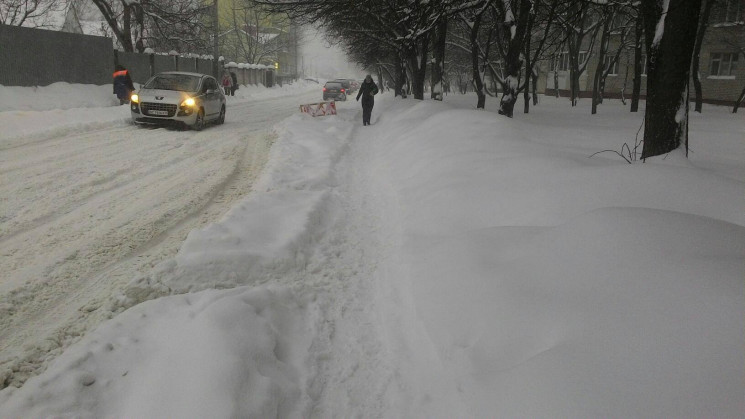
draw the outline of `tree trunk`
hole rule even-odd
[[[601,101],[601,86],[603,77],[602,76],[605,71],[605,59],[607,52],[610,34],[610,23],[611,25],[613,15],[605,16],[605,20],[603,26],[599,51],[598,56],[598,62],[593,81],[592,104],[591,114],[597,114],[597,106]]]
[[[522,62],[521,57],[526,36],[527,29],[530,18],[532,4],[531,0],[520,0],[520,10],[515,22],[513,22],[514,28],[506,28],[511,34],[514,30],[514,35],[510,35],[510,40],[505,58],[505,73],[504,82],[502,85],[503,92],[498,113],[513,118],[514,106],[518,98],[518,91],[520,82]]]
[[[715,0],[702,0],[703,4],[703,11],[702,9],[698,25],[698,29],[694,46],[692,69],[692,74],[695,91],[695,111],[701,113],[702,111],[702,89],[699,75],[700,57],[700,52],[703,40],[708,24],[710,13]]]
[[[377,70],[377,74],[379,91],[382,93],[385,91],[385,87],[383,83],[383,73],[382,66],[378,66]]]
[[[537,71],[534,70],[531,75],[532,81],[531,88],[532,86],[532,94],[533,106],[535,106],[538,104],[537,85],[538,79],[538,75]]]
[[[560,96],[558,83],[559,79],[558,77],[559,67],[559,55],[556,55],[555,57],[554,76],[553,74],[555,93],[555,97],[558,99]]]
[[[472,69],[474,86],[477,96],[477,109],[485,109],[485,100],[486,96],[484,91],[483,76],[479,63],[478,36],[481,20],[481,16],[480,14],[475,17],[471,27],[470,37],[471,49]]]
[[[579,97],[580,72],[573,67],[570,71],[570,97],[571,105],[575,107],[578,103]]]
[[[529,113],[530,105],[530,93],[529,88],[531,84],[532,65],[531,58],[531,37],[534,20],[534,15],[530,14],[526,30],[525,45],[525,50],[524,54],[525,60],[525,84],[523,88],[524,98],[524,113]]]
[[[403,56],[403,52],[396,63],[396,73],[395,84],[395,96],[400,96],[403,98],[407,98],[405,84],[406,86],[406,73],[405,64]]]
[[[530,107],[530,93],[529,89],[531,85],[530,81],[529,66],[526,62],[526,69],[525,80],[523,88],[524,109],[524,113],[529,113]],[[530,61],[527,55],[526,56],[526,61]]]
[[[111,29],[117,39],[125,52],[133,52],[134,48],[131,37],[131,31],[129,27],[129,22],[125,23],[124,28],[120,27],[117,20],[118,15],[105,0],[91,0],[99,10]],[[123,3],[125,18],[129,21],[129,6]]]
[[[634,75],[632,93],[632,99],[630,108],[630,112],[637,112],[639,104],[641,87],[642,71],[641,61],[642,55],[643,20],[641,16],[641,12],[639,12],[639,16],[637,16],[635,27],[635,37],[634,60]]]
[[[123,20],[122,37],[126,39],[129,50],[129,52],[134,52],[134,47],[132,43],[131,18],[131,8],[126,2],[122,2],[123,8]]]
[[[568,44],[569,55],[568,60],[569,64],[570,98],[571,106],[576,106],[578,101],[579,91],[579,78],[580,74],[578,69],[579,65],[579,56],[578,46],[575,46],[573,42],[569,41]]]
[[[644,19],[645,41],[649,59],[644,141],[642,159],[668,153],[684,145],[688,152],[688,87],[692,57],[702,0],[670,0],[666,3],[649,0],[641,3],[641,10]],[[663,4],[668,4],[668,9],[663,11]]]
[[[432,67],[431,80],[431,87],[432,85],[431,96],[432,99],[442,101],[443,99],[444,85],[443,81],[444,77],[445,55],[447,28],[447,21],[445,18],[441,18],[440,22],[435,26],[432,46],[434,62]]]
[[[737,113],[737,111],[740,105],[745,99],[745,89],[744,87],[739,97],[735,103],[733,109],[732,113]]]
[[[423,35],[416,41],[416,45],[409,51],[408,58],[409,67],[411,72],[411,83],[412,93],[415,99],[422,100],[424,99],[424,88],[426,77],[427,62],[429,47],[429,35]]]
[[[627,85],[630,68],[629,57],[628,52],[626,55],[626,70],[623,83],[621,89],[620,93],[621,99],[623,105],[626,105],[626,102],[625,93]]]

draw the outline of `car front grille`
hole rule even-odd
[[[148,102],[144,102],[140,105],[144,115],[164,116],[173,117],[176,113],[177,109],[177,105],[173,104],[169,104]],[[167,114],[163,114],[162,112],[167,112]]]

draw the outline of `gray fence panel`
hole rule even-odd
[[[199,63],[198,72],[205,74],[212,75],[212,60],[203,59],[199,59]]]
[[[112,51],[114,47],[110,38],[4,25],[0,24],[0,84],[8,86],[44,86],[57,82],[105,85],[111,82],[111,76],[114,65]]]
[[[154,55],[155,67],[155,72],[157,73],[167,71],[175,71],[177,70],[175,61],[173,56],[163,55]]]
[[[188,58],[181,57],[179,60],[179,70],[181,71],[194,72],[198,72],[198,62],[196,58]]]
[[[128,71],[133,82],[143,84],[148,80],[151,75],[150,56],[149,54],[145,54],[119,51],[114,51],[115,61],[119,64],[123,65]]]

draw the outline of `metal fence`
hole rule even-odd
[[[120,51],[114,50],[112,40],[106,37],[86,35],[4,25],[0,24],[0,85],[9,86],[44,86],[57,82],[104,85],[111,83],[114,66],[120,64],[127,68],[134,82],[142,84],[152,75],[159,72],[176,70],[212,74],[212,60],[195,57],[183,57],[176,55],[146,54]],[[230,68],[238,75],[240,84],[263,84],[270,88],[273,83],[271,69],[258,69]]]
[[[0,24],[0,85],[13,86],[43,86],[58,82],[104,85],[111,82],[111,75],[114,64],[113,45],[110,38],[4,25]]]

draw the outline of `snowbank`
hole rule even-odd
[[[691,140],[698,157],[687,160],[672,156],[629,165],[609,152],[588,159],[594,150],[615,149],[634,136],[643,115],[620,114],[623,108],[606,105],[591,123],[563,102],[547,98],[530,115],[507,119],[473,109],[457,95],[443,103],[393,100],[385,95],[376,105],[372,126],[361,128],[358,109],[344,105],[338,117],[293,116],[283,124],[267,170],[253,193],[218,223],[190,233],[177,258],[159,267],[151,276],[135,280],[113,308],[121,310],[153,296],[192,291],[135,305],[68,349],[45,373],[28,381],[22,388],[0,391],[1,416],[278,417],[742,417],[745,412],[745,331],[741,325],[745,314],[745,183],[730,176],[743,170],[742,117],[715,111],[691,122]]]

